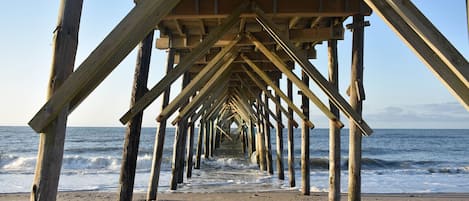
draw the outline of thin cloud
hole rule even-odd
[[[438,103],[432,104],[410,105],[387,107],[378,112],[366,114],[365,118],[380,125],[394,125],[399,124],[405,127],[410,127],[413,125],[418,125],[418,127],[436,127],[443,128],[445,127],[452,128],[456,127],[461,128],[469,128],[469,114],[458,102],[451,102],[447,103]]]

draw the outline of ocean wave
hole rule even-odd
[[[120,167],[120,163],[121,159],[110,157],[111,156],[105,157],[94,157],[72,156],[67,156],[63,158],[63,163],[62,167],[65,169],[74,170],[79,170],[77,169],[83,170],[88,169],[88,170],[92,169],[94,170],[98,169],[104,170],[102,169],[113,170],[118,170]]]
[[[22,157],[11,155],[0,155],[0,170],[7,171],[30,171],[34,169],[35,167],[36,161],[36,157]]]
[[[379,159],[371,158],[362,158],[362,169],[376,170],[377,169],[418,169],[431,166],[435,166],[440,164],[444,162],[438,161],[414,161],[410,160],[396,161],[392,161]],[[348,159],[346,159],[342,166],[346,168],[348,165]]]
[[[430,173],[450,174],[468,174],[469,172],[469,166],[467,167],[453,167],[435,168],[429,168],[428,171]]]
[[[103,157],[95,156],[66,155],[63,159],[62,164],[63,173],[67,174],[84,173],[95,173],[112,172],[117,173],[120,171],[121,163],[121,158],[106,156]],[[36,156],[22,156],[6,155],[0,155],[0,172],[5,173],[33,173],[36,162]],[[150,171],[152,160],[152,156],[147,154],[137,157],[137,172],[145,172]],[[171,167],[170,158],[164,158],[163,161],[162,168],[166,169]]]
[[[253,163],[249,163],[249,162],[243,159],[229,158],[212,158],[214,159],[203,160],[201,161],[203,165],[208,166],[208,167],[218,169],[222,168],[229,169],[253,169],[257,168],[257,165]]]
[[[469,167],[461,167],[460,164],[453,164],[448,162],[438,161],[419,161],[405,160],[401,161],[387,160],[372,158],[362,158],[362,170],[387,170],[410,169],[417,169],[427,171],[430,173],[455,173],[453,174],[462,173],[469,173]],[[329,158],[311,158],[310,160],[311,170],[329,170]],[[341,169],[348,169],[348,159],[343,159],[341,162]],[[300,168],[300,162],[294,164],[296,168]],[[295,158],[296,161],[300,161],[300,158]]]

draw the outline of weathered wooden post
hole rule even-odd
[[[197,149],[196,154],[196,158],[195,162],[194,169],[200,169],[200,162],[202,153],[203,141],[205,126],[205,121],[203,117],[202,118],[200,121],[200,124],[198,132]]]
[[[255,128],[253,120],[250,118],[249,117],[248,124],[248,136],[249,142],[248,147],[250,154],[250,158],[252,155],[256,150],[256,140],[254,126]]]
[[[58,185],[63,158],[64,144],[69,106],[66,106],[52,122],[41,132],[38,150],[38,155],[30,199],[32,201],[55,201],[56,199]],[[47,95],[48,99],[53,95],[73,71],[74,67],[76,53],[78,42],[78,36],[83,0],[62,0],[60,3],[57,25],[54,35],[53,56]]]
[[[267,169],[266,165],[265,148],[265,140],[264,133],[266,129],[266,128],[263,122],[264,122],[261,114],[264,113],[261,111],[263,111],[261,103],[261,94],[259,93],[257,102],[256,103],[257,110],[258,126],[258,131],[257,135],[258,141],[257,139],[258,147],[257,154],[259,158],[259,163],[261,172],[262,171],[266,171]]]
[[[283,134],[282,119],[282,115],[281,110],[279,105],[276,105],[276,114],[278,118],[281,121],[277,121],[276,128],[276,149],[277,167],[278,177],[280,180],[284,180],[285,176],[284,175],[283,152]],[[277,87],[280,87],[280,81],[278,78],[275,83]],[[280,103],[280,97],[276,92],[276,101]]]
[[[161,163],[163,158],[163,151],[166,132],[166,128],[167,118],[160,120],[155,139],[153,157],[152,162],[150,179],[148,188],[147,197],[148,201],[157,199],[157,195],[159,179],[161,167]],[[168,34],[170,44],[170,48],[168,50],[166,71],[167,75],[173,68],[174,65],[175,49],[171,47],[173,42],[172,35],[169,31]],[[163,97],[161,109],[162,110],[169,104],[170,92],[170,84],[163,93]]]
[[[310,128],[307,123],[306,120],[303,120],[302,127],[302,136],[301,145],[301,165],[302,181],[302,185],[301,187],[303,195],[310,195],[310,153],[309,149],[310,143],[309,136],[310,132]],[[305,96],[302,92],[302,107],[303,113],[308,119],[309,117],[309,100],[307,96]],[[303,71],[302,72],[302,80],[304,84],[308,87],[309,87],[309,78],[307,74]]]
[[[265,151],[266,155],[267,171],[271,176],[273,173],[272,155],[271,146],[271,134],[269,112],[269,104],[268,97],[266,93],[264,93],[264,113],[265,119],[264,117],[264,122],[265,132],[264,130],[265,144],[266,149]]]
[[[179,172],[182,167],[180,167],[179,158],[180,160],[180,155],[184,155],[179,151],[181,151],[180,146],[185,146],[182,144],[183,138],[182,136],[186,134],[185,121],[186,121],[184,116],[184,119],[178,122],[177,128],[176,130],[173,148],[172,167],[172,171],[170,183],[170,188],[171,190],[175,190],[177,189],[177,185],[179,182]]]
[[[330,120],[329,125],[329,189],[329,193],[328,195],[329,201],[340,201],[340,183],[341,161],[341,149],[340,128],[337,127],[334,121]],[[337,44],[337,40],[329,40],[328,43],[329,70],[329,81],[336,90],[340,90],[338,88],[339,77],[338,72]],[[339,118],[340,116],[338,108],[330,101],[330,110],[335,116]]]
[[[360,116],[362,112],[362,101],[364,100],[363,81],[363,57],[364,35],[364,28],[365,24],[363,15],[355,15],[353,18],[352,30],[353,32],[352,53],[351,81],[350,88],[350,105]],[[361,201],[361,154],[362,133],[354,122],[350,122],[349,143],[349,175],[348,198],[349,201]]]
[[[188,122],[189,116],[187,116],[181,121],[183,122],[182,126],[183,126],[182,130],[183,132],[181,136],[179,144],[177,147],[178,151],[176,157],[177,155],[176,161],[178,165],[177,172],[177,183],[183,183],[184,168],[185,162],[185,155],[187,142],[188,130],[189,123]],[[187,86],[191,79],[190,74],[191,73],[186,73],[183,75],[183,79],[182,88],[188,87]],[[182,105],[186,105],[189,101],[189,98],[188,98],[186,103]],[[182,106],[180,110],[184,109],[184,106]]]
[[[210,131],[211,133],[210,122],[211,121],[210,119],[206,119],[205,123],[205,127],[204,131],[205,135],[204,134],[205,138],[204,143],[205,143],[204,148],[204,158],[207,159],[210,157]]]
[[[295,187],[296,185],[295,179],[294,158],[294,139],[293,118],[293,110],[290,106],[288,109],[289,116],[288,125],[288,159],[289,175],[289,179],[290,187]],[[287,94],[290,100],[293,101],[293,95],[292,82],[289,78],[287,81]]]
[[[127,125],[124,144],[119,183],[119,200],[123,201],[132,200],[136,168],[142,123],[143,112],[141,112],[133,117],[131,121]],[[152,30],[140,44],[134,76],[134,85],[132,88],[131,108],[146,92],[151,55],[154,32]]]
[[[189,130],[187,147],[186,166],[187,167],[186,172],[186,176],[187,178],[191,178],[192,174],[193,160],[193,151],[194,141],[195,123],[196,119],[192,119],[194,118],[192,116],[191,119],[189,123]]]

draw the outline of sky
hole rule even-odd
[[[364,84],[366,92],[363,115],[365,120],[373,128],[462,128],[469,129],[469,114],[430,71],[383,21],[376,15],[365,17],[372,25],[365,30],[364,68]],[[46,101],[46,93],[52,55],[52,47],[53,31],[56,25],[59,0],[51,1],[15,0],[17,1],[0,1],[0,84],[0,125],[25,126]],[[79,107],[69,117],[68,126],[124,126],[117,120],[129,109],[129,105],[136,55],[134,50]],[[133,6],[133,0],[85,0],[83,6],[76,63],[77,67],[126,14]],[[461,53],[467,60],[469,53],[469,46],[465,0],[413,0],[421,10]],[[339,42],[340,93],[346,98],[345,91],[350,80],[351,44],[352,32],[346,31],[344,40]],[[153,48],[149,82],[149,88],[155,85],[164,75],[166,52]],[[327,43],[316,46],[318,59],[310,61],[327,77]],[[152,127],[157,125],[156,119],[160,110],[160,96],[145,112],[143,126]],[[312,109],[310,118],[318,127],[327,128],[327,118],[311,104]],[[327,104],[326,98],[314,83],[310,83],[311,89]],[[171,88],[173,98],[180,90],[180,81],[176,81]],[[286,89],[284,78],[280,88]],[[295,97],[295,102],[299,103],[301,97]],[[294,70],[299,76],[299,66]],[[345,117],[340,117],[347,126]],[[351,23],[349,18],[346,23]]]

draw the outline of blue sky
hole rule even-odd
[[[379,17],[374,14],[366,18],[372,25],[366,28],[365,39],[365,72],[364,79],[367,98],[364,104],[364,118],[374,128],[469,128],[469,112],[464,109],[439,81],[398,37]],[[19,1],[0,1],[0,24],[1,30],[0,45],[0,95],[0,125],[25,125],[45,102],[46,88],[50,69],[53,31],[55,26],[59,1]],[[117,120],[128,109],[136,55],[134,50],[69,118],[69,126],[122,126]],[[83,9],[77,60],[78,66],[86,57],[126,14],[133,7],[133,0],[85,0]],[[442,1],[438,0],[419,0],[414,2],[467,59],[469,54],[469,47],[465,1],[461,0]],[[339,42],[340,90],[343,95],[349,81],[349,72],[351,56],[351,32],[347,31],[344,40]],[[157,83],[163,76],[166,55],[164,51],[154,49],[150,73],[149,88]],[[325,76],[327,73],[327,58],[326,43],[317,46],[318,59],[312,61]],[[160,98],[145,111],[144,126],[156,126],[155,117],[159,114]],[[311,118],[318,127],[328,127],[327,119],[318,111],[313,108]],[[172,88],[172,97],[180,90],[180,82],[176,82]],[[312,89],[327,103],[321,92],[311,83]]]

